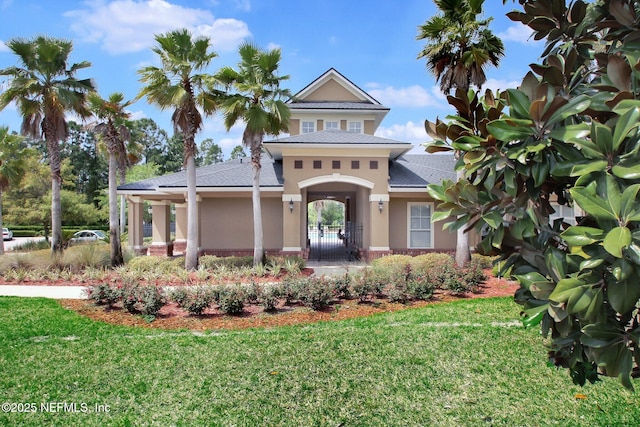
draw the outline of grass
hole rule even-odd
[[[167,426],[256,426],[365,426],[552,425],[573,426],[596,425],[635,425],[640,417],[640,395],[626,392],[614,378],[582,389],[573,385],[567,373],[547,367],[538,330],[524,330],[518,323],[518,308],[509,298],[470,300],[345,321],[271,329],[236,331],[163,331],[107,325],[79,317],[52,300],[0,297],[0,401],[36,404],[36,413],[0,413],[0,425]],[[87,412],[42,412],[39,405],[49,402],[87,404]],[[109,412],[95,413],[95,405],[109,405]]]

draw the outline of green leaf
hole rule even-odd
[[[548,279],[538,272],[534,271],[535,272],[529,272],[525,274],[519,275],[515,275],[514,277],[523,288],[530,290],[533,283],[540,282],[549,282]]]
[[[530,100],[527,95],[523,92],[519,90],[515,89],[508,89],[507,91],[509,99],[509,103],[512,116],[520,117],[522,118],[529,117],[530,104],[531,104]]]
[[[604,231],[598,228],[582,226],[571,226],[564,231],[561,236],[568,245],[574,247],[580,247],[595,243],[601,240],[604,236]]]
[[[640,126],[640,107],[636,107],[631,109],[630,109],[620,116],[616,125],[613,136],[613,146],[614,150],[617,150],[624,140],[630,131],[634,128]]]
[[[582,328],[583,336],[580,338],[583,345],[593,348],[602,348],[614,345],[617,343],[624,342],[624,333],[613,324],[603,323],[596,323],[594,324],[589,324]]]
[[[612,212],[610,206],[603,200],[599,197],[591,194],[585,187],[576,187],[571,189],[570,188],[570,193],[576,203],[588,214],[598,218],[605,219],[618,220],[617,213]]]
[[[584,95],[580,95],[569,100],[569,102],[565,104],[556,110],[549,118],[546,122],[548,126],[549,125],[555,124],[565,120],[570,117],[578,114],[582,112],[588,108],[591,102],[588,96]]]
[[[494,229],[496,229],[502,224],[503,220],[502,216],[497,212],[496,211],[492,211],[487,214],[483,215],[482,214],[482,219],[490,226]]]
[[[631,231],[627,227],[619,226],[609,231],[603,241],[603,246],[606,251],[612,255],[618,258],[623,258],[622,250],[630,245],[632,240]]]
[[[488,123],[487,125],[487,129],[494,137],[500,141],[512,141],[521,140],[533,135],[535,131],[532,120],[516,119],[499,119]]]
[[[579,123],[581,124],[576,124],[564,126],[559,127],[551,131],[547,136],[554,139],[565,142],[572,142],[581,141],[585,139],[590,133],[590,126],[585,123]]]
[[[574,165],[571,169],[571,171],[569,175],[573,177],[585,175],[594,172],[602,172],[606,171],[609,163],[605,160],[598,160],[596,161],[590,161]]]
[[[612,166],[612,173],[617,177],[624,179],[634,180],[640,178],[640,162],[638,162],[637,157],[633,159],[625,160],[616,165]]]
[[[586,285],[586,283],[580,279],[575,277],[571,277],[560,280],[557,284],[556,287],[552,293],[549,297],[549,300],[552,301],[561,303],[563,302],[567,302],[572,295],[577,292],[581,292],[580,288]]]
[[[523,312],[524,316],[523,315],[522,322],[524,327],[530,327],[537,326],[542,320],[548,309],[548,303],[544,304],[528,309]]]
[[[629,279],[621,281],[610,281],[607,286],[607,296],[612,308],[617,312],[624,314],[628,313],[634,309],[640,297],[640,287],[637,282],[637,276],[631,275]]]

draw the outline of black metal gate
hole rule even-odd
[[[362,242],[362,234],[363,228],[361,224],[347,223],[345,227],[335,226],[326,226],[319,224],[315,227],[309,227],[308,236],[310,247],[309,259],[319,261],[357,261],[359,258],[359,252]]]

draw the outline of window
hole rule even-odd
[[[560,205],[556,203],[550,203],[555,212],[549,216],[549,224],[553,225],[554,220],[561,218],[567,223],[572,225],[576,225],[575,213],[574,208],[564,205]]]
[[[313,168],[316,169],[321,169],[322,167],[322,161],[320,160],[314,160],[313,163]]]
[[[315,123],[312,121],[303,121],[302,124],[302,134],[315,132]]]
[[[339,130],[339,122],[337,121],[325,121],[324,124],[324,129],[327,130]]]
[[[410,248],[433,248],[433,236],[431,222],[432,204],[428,203],[408,203],[408,243]]]
[[[340,169],[341,165],[341,161],[339,160],[333,160],[332,163],[332,168],[335,169]]]
[[[378,169],[378,162],[377,160],[374,160],[370,161],[370,169],[375,170],[373,169]]]
[[[303,161],[301,160],[295,160],[294,163],[294,168],[297,169],[302,169],[303,167]]]
[[[351,163],[351,169],[359,169],[360,165],[360,164],[359,160],[352,160]]]
[[[362,123],[360,122],[348,122],[348,131],[351,132],[358,133],[362,133]]]

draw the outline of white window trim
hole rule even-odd
[[[435,237],[435,231],[433,225],[434,223],[432,219],[430,222],[430,239],[429,246],[423,247],[417,247],[411,246],[411,208],[414,206],[422,206],[426,205],[430,207],[431,217],[432,218],[434,211],[434,203],[430,202],[408,202],[407,205],[407,249],[433,249],[435,245],[434,243]]]
[[[364,121],[360,120],[350,120],[348,121],[347,122],[347,131],[352,132],[350,129],[350,124],[353,123],[359,123],[360,125],[360,132],[354,132],[355,133],[359,133],[363,134],[364,132]]]
[[[312,120],[304,120],[302,121],[300,126],[301,126],[300,130],[302,134],[307,133],[311,133],[315,132],[316,128],[316,122]],[[305,123],[310,123],[312,128],[313,129],[309,132],[305,132],[304,127]]]

